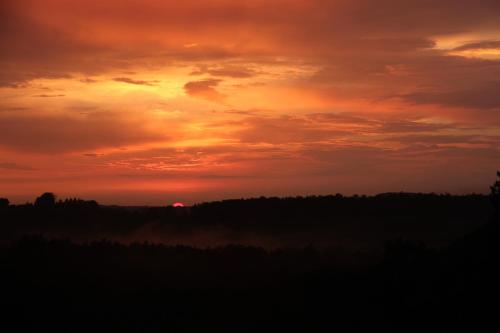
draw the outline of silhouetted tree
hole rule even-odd
[[[77,208],[93,208],[98,207],[98,203],[94,200],[84,200],[77,198],[68,198],[64,200],[59,200],[57,204],[60,206],[66,207]]]
[[[491,191],[490,194],[491,200],[494,206],[498,213],[500,210],[500,179],[499,179],[490,187]],[[497,177],[500,178],[500,171],[497,171]]]
[[[54,206],[56,202],[56,198],[55,194],[48,192],[46,192],[36,199],[35,204],[35,206],[48,207]]]
[[[6,198],[0,198],[0,208],[9,206],[10,203],[8,199]]]

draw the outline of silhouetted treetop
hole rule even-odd
[[[46,207],[54,206],[56,202],[56,195],[50,192],[46,192],[36,199],[35,204],[35,206]]]
[[[57,205],[65,207],[74,208],[93,208],[98,207],[98,203],[94,200],[85,200],[78,198],[68,198],[64,200],[58,200]]]
[[[9,206],[10,203],[8,199],[6,198],[0,198],[0,209],[1,207],[5,207]]]
[[[490,196],[493,204],[497,211],[499,211],[500,209],[500,171],[497,171],[497,176],[499,179],[489,188],[491,189]]]

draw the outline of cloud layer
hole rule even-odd
[[[344,192],[348,193],[408,190],[468,192],[485,190],[500,162],[500,2],[496,0],[463,1],[447,0],[308,0],[246,1],[74,0],[5,0],[0,3],[0,169],[0,188],[22,199],[49,185],[57,192],[119,198],[132,203],[137,192],[151,193],[150,198],[180,195],[188,202],[231,196]]]

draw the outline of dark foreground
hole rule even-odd
[[[241,332],[269,331],[328,332],[336,331],[451,332],[458,331],[481,332],[499,332],[500,326],[498,321],[500,238],[500,222],[498,213],[490,206],[489,212],[480,211],[467,217],[462,211],[459,227],[447,224],[455,239],[437,242],[446,226],[424,222],[418,227],[408,221],[408,217],[419,216],[424,212],[401,209],[400,215],[386,211],[386,217],[370,215],[371,230],[377,230],[373,223],[383,223],[392,233],[379,233],[382,251],[377,255],[377,247],[343,250],[336,246],[318,249],[314,245],[279,249],[239,245],[216,246],[207,248],[139,243],[122,244],[110,241],[74,241],[45,236],[25,236],[34,229],[27,217],[39,216],[37,230],[62,230],[58,218],[51,224],[47,222],[51,213],[61,217],[62,207],[3,207],[4,229],[17,237],[3,241],[0,251],[0,300],[2,307],[2,325],[12,331],[56,331],[79,332],[97,331],[120,332],[183,332],[206,331]],[[313,228],[320,233],[333,228],[325,226],[336,221],[329,214],[307,220],[297,216],[288,227],[284,218],[275,223],[286,230],[295,229],[294,234]],[[256,229],[253,235],[278,235],[282,233],[278,226],[260,226],[246,214],[240,227],[231,226],[231,232]],[[100,211],[98,206],[82,208],[74,218],[80,224],[84,215],[121,214],[129,224],[134,221],[128,214],[147,220],[144,214],[160,214],[152,212],[112,213]],[[179,220],[200,224],[192,212],[165,211]],[[223,225],[231,224],[223,218],[235,212],[219,206],[215,211]],[[456,208],[472,212],[484,203],[476,197],[467,208]],[[75,224],[70,229],[90,233],[84,226]],[[398,220],[398,215],[405,227],[396,227],[391,224]],[[345,226],[336,228],[349,235],[350,229]],[[276,211],[271,201],[265,213]],[[66,214],[77,211],[66,206]],[[363,215],[359,209],[345,209]],[[322,227],[312,228],[311,220]],[[16,228],[16,220],[23,225]],[[419,235],[410,239],[405,235]],[[255,209],[248,215],[257,214]]]

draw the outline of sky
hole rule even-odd
[[[31,201],[45,191],[55,192],[59,197],[79,197],[107,204],[161,205],[179,201],[187,204],[227,198],[335,194],[371,194],[394,191],[464,193],[486,193],[500,166],[500,9],[499,0],[239,0],[175,1],[161,0],[1,0],[0,7],[0,195],[16,203]]]

